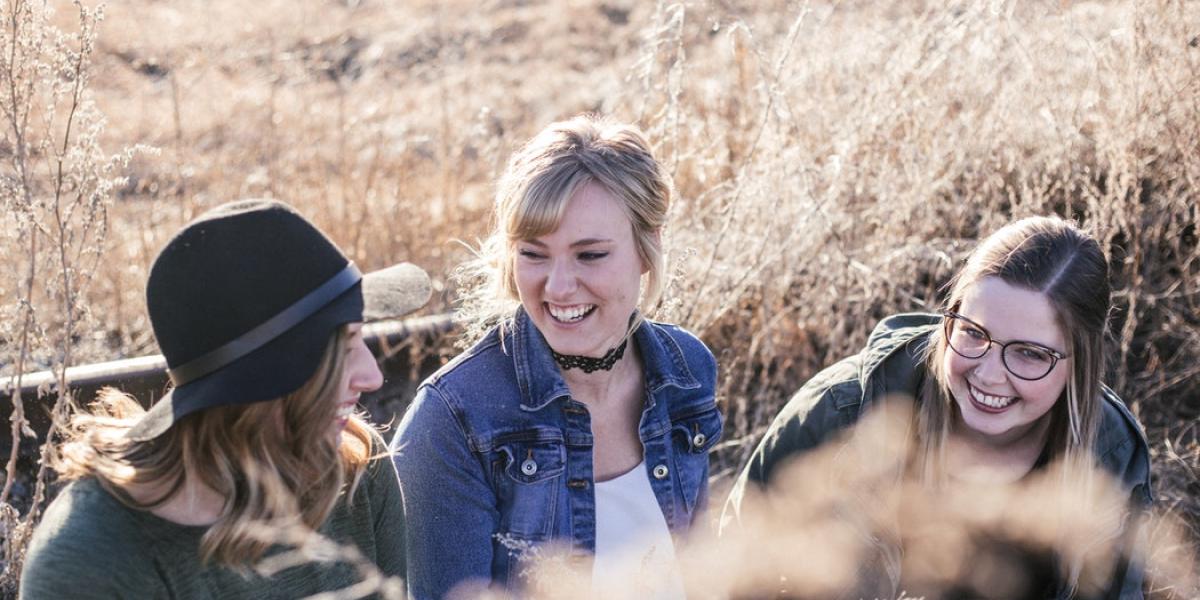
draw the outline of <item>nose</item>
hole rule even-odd
[[[980,383],[989,384],[1001,384],[1007,379],[1007,369],[1003,363],[1001,348],[997,345],[993,344],[984,355],[976,360],[977,364],[973,370],[976,378]]]
[[[347,372],[348,384],[351,390],[355,392],[369,392],[379,389],[383,382],[383,375],[374,356],[363,340],[359,339],[355,342],[345,367]]]
[[[550,267],[545,286],[545,292],[548,299],[552,300],[569,299],[577,287],[577,278],[573,266],[567,261],[556,261]]]

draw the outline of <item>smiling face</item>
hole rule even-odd
[[[335,419],[334,428],[337,435],[343,430],[360,399],[362,393],[376,390],[383,384],[383,377],[375,358],[365,343],[362,323],[353,323],[346,326],[346,332],[343,346],[340,350],[343,354],[343,366],[340,383],[336,389],[338,393],[334,397],[338,408]]]
[[[1025,340],[1067,354],[1067,338],[1058,323],[1054,309],[1044,294],[1011,285],[996,277],[985,277],[966,289],[957,313],[984,328],[996,343],[981,358],[965,358],[949,348],[944,351],[943,368],[960,415],[954,426],[961,432],[999,445],[1010,443],[1036,431],[1062,394],[1073,369],[1072,358],[1060,359],[1047,376],[1034,381],[1023,380],[1013,375],[1002,362],[1000,343]]]
[[[537,238],[517,241],[514,273],[519,297],[523,307],[552,349],[561,354],[600,357],[622,341],[638,301],[640,280],[646,269],[637,253],[631,223],[617,199],[601,185],[590,183],[578,189],[569,201],[560,224],[555,231]]]

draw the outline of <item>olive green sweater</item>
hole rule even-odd
[[[269,578],[251,572],[244,574],[213,564],[203,565],[199,557],[200,540],[207,527],[182,526],[121,504],[92,477],[70,483],[50,505],[29,546],[20,586],[20,596],[29,600],[73,598],[143,598],[232,599],[295,598],[351,586],[362,579],[351,565],[340,562],[311,562],[283,570]],[[392,462],[387,456],[371,460],[351,503],[342,498],[319,532],[342,545],[353,545],[385,575],[402,577],[405,571],[404,548],[404,523],[400,489]],[[268,557],[285,549],[272,547],[267,553]]]

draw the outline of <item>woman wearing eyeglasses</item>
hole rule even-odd
[[[1151,502],[1149,451],[1140,425],[1117,395],[1100,381],[1104,373],[1104,339],[1110,305],[1109,267],[1098,243],[1067,221],[1037,216],[1012,223],[983,240],[953,280],[941,314],[906,314],[889,317],[877,325],[863,351],[820,372],[797,393],[777,416],[736,483],[726,508],[726,519],[742,518],[747,487],[767,488],[786,460],[817,447],[889,396],[901,395],[916,399],[913,423],[917,443],[907,471],[924,482],[962,481],[992,485],[1014,483],[1057,460],[1067,465],[1100,465],[1127,489],[1134,509],[1143,509]],[[1141,597],[1141,574],[1119,567],[1109,596]],[[1058,595],[1069,594],[1069,585],[1059,587]]]

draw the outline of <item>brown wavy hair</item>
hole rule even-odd
[[[163,434],[145,442],[130,441],[125,434],[146,412],[132,397],[110,388],[103,390],[88,411],[79,411],[69,422],[53,468],[66,480],[92,476],[120,502],[142,511],[162,506],[183,490],[186,478],[192,476],[225,498],[217,520],[209,526],[201,541],[201,559],[237,568],[249,565],[261,557],[269,544],[251,532],[252,526],[270,522],[299,522],[314,531],[324,522],[343,493],[352,497],[375,445],[382,447],[378,434],[359,417],[351,417],[340,437],[329,434],[338,408],[331,398],[342,380],[346,327],[331,336],[315,374],[298,390],[276,399],[244,405],[212,407],[184,417]],[[162,491],[148,499],[136,500],[128,489],[132,487]]]

